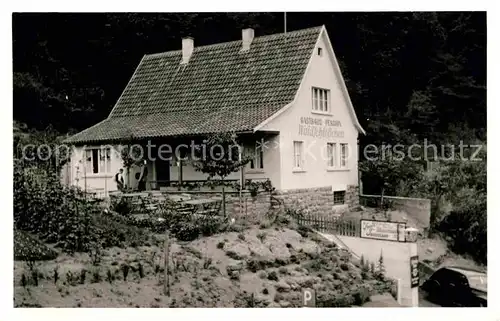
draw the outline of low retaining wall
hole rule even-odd
[[[327,215],[334,214],[337,209],[348,210],[348,207],[353,207],[359,205],[359,190],[357,186],[348,186],[345,195],[345,205],[334,206],[334,199],[331,185],[323,187],[277,191],[273,198],[281,201],[283,205],[281,211],[287,208],[298,209],[302,209],[311,214],[318,215]],[[237,192],[230,191],[225,193],[226,197],[226,214],[231,217],[238,218],[240,217],[251,222],[260,222],[265,218],[270,210],[277,209],[277,204],[272,203],[271,196],[268,192],[261,191],[253,197],[249,191]],[[216,191],[170,191],[167,193],[176,194],[189,194],[193,198],[210,198],[216,196],[221,197],[221,193]]]
[[[277,198],[281,199],[286,207],[294,208],[307,209],[308,212],[312,214],[322,214],[320,215],[338,213],[338,211],[346,211],[350,208],[355,207],[359,205],[359,186],[348,185],[346,190],[345,197],[345,205],[334,205],[334,198],[332,188],[332,186],[327,186],[315,188],[297,189],[278,191]]]
[[[334,204],[333,195],[331,186],[324,187],[303,189],[296,189],[281,191],[277,192],[276,198],[281,199],[286,208],[303,209],[310,213],[315,214],[322,213],[322,214],[331,212]]]
[[[419,228],[423,229],[424,231],[429,228],[430,224],[431,206],[431,199],[411,198],[391,196],[384,196],[384,200],[390,201],[392,204],[392,208],[396,210],[400,210],[405,212],[417,223]],[[380,195],[360,195],[360,200],[362,205],[369,206],[380,206]]]

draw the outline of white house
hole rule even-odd
[[[358,184],[358,133],[365,133],[358,121],[325,27],[312,28],[254,38],[254,29],[243,29],[241,40],[205,46],[195,47],[193,38],[183,38],[181,50],[144,56],[109,116],[101,122],[69,138],[66,142],[75,146],[71,161],[71,182],[87,189],[116,190],[114,175],[122,166],[120,155],[113,150],[115,146],[127,141],[145,146],[150,144],[155,156],[160,145],[167,144],[174,149],[182,144],[189,145],[193,141],[199,142],[211,132],[234,132],[243,140],[245,149],[255,151],[255,160],[243,169],[245,179],[269,179],[278,190],[310,189],[331,186],[341,199],[350,188],[355,191]],[[194,170],[188,161],[180,165],[174,160],[162,160],[148,157],[148,188],[153,189],[179,182],[206,180],[207,176]],[[228,178],[238,180],[241,173],[234,173]]]

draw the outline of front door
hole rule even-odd
[[[155,162],[156,169],[156,173],[157,187],[160,187],[169,186],[170,176],[170,161],[166,159],[161,160],[163,159],[158,158]]]

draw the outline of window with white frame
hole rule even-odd
[[[312,87],[312,110],[317,112],[330,113],[330,90],[314,87]]]
[[[347,168],[348,149],[348,145],[344,143],[340,144],[340,167],[343,168]]]
[[[336,160],[337,152],[337,144],[335,143],[327,143],[327,165],[329,168],[333,168],[337,167],[337,158]]]
[[[260,170],[264,168],[263,157],[263,144],[260,140],[259,142],[256,142],[252,159],[250,161],[250,169]]]
[[[294,154],[294,168],[297,169],[303,169],[303,142],[301,141],[295,141],[293,142]]]
[[[92,174],[111,173],[111,148],[94,148],[92,149],[85,149],[85,165],[86,173],[89,174],[94,173]]]

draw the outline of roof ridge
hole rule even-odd
[[[284,32],[265,35],[253,38],[254,40],[259,39],[259,40],[276,37],[287,35],[295,35],[295,34],[307,31],[311,31],[316,29],[320,30],[324,25],[319,26],[311,27],[308,28],[300,29]],[[206,49],[210,49],[214,47],[231,45],[242,41],[241,39],[237,40],[230,41],[211,44],[194,47],[194,52],[198,51],[201,49],[205,50]],[[158,57],[179,54],[182,52],[182,49],[176,49],[178,50],[173,50],[162,52],[149,54],[145,54],[145,57]]]

